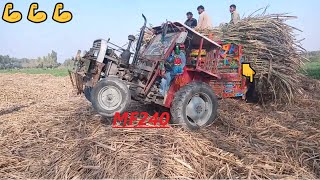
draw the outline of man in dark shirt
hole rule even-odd
[[[191,28],[195,28],[197,25],[197,21],[194,17],[193,19],[193,14],[190,12],[189,12],[185,15],[187,15],[187,21],[186,19],[185,25],[189,26]]]

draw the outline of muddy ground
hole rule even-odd
[[[177,127],[166,129],[114,129],[104,120],[97,116],[83,96],[77,96],[71,86],[68,77],[55,77],[48,75],[34,75],[18,74],[12,75],[0,74],[0,178],[8,178],[23,179],[27,178],[68,179],[74,178],[89,179],[114,178],[216,178],[320,178],[320,95],[315,92],[300,98],[294,105],[281,107],[268,104],[266,107],[246,103],[240,100],[230,99],[219,101],[219,116],[216,122],[211,126],[198,132],[190,132]]]

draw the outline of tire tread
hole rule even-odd
[[[183,109],[186,102],[188,98],[192,95],[192,91],[196,88],[202,88],[208,90],[208,92],[212,92],[211,96],[212,94],[213,99],[211,99],[213,104],[213,109],[214,107],[210,120],[204,125],[206,126],[212,124],[213,122],[216,118],[217,112],[217,108],[218,104],[217,103],[217,99],[215,93],[214,93],[212,88],[207,84],[203,82],[192,82],[183,87],[177,92],[175,94],[170,111],[171,111],[172,119],[173,123],[182,125],[185,128],[192,130],[197,130],[201,128],[202,127],[188,125],[185,121],[183,113]]]

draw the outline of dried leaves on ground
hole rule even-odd
[[[68,78],[54,77],[47,75],[7,75],[1,74],[0,80],[0,178],[7,178],[24,179],[28,178],[59,179],[144,178],[198,178],[202,179],[233,178],[320,178],[320,103],[318,98],[312,94],[303,98],[296,104],[286,107],[271,106],[264,108],[257,105],[247,104],[240,100],[230,99],[219,101],[219,116],[217,122],[210,127],[198,132],[190,132],[176,127],[168,129],[112,129],[105,120],[98,117],[83,97],[75,96]]]

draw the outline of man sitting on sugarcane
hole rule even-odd
[[[171,81],[175,78],[175,76],[183,73],[183,70],[186,64],[186,56],[184,50],[184,46],[183,44],[179,45],[177,44],[173,53],[167,58],[165,63],[164,65],[163,78],[161,79],[160,88],[160,94],[164,97],[166,96],[167,92],[169,89]]]
[[[230,10],[231,16],[230,24],[235,24],[239,22],[240,20],[240,16],[238,12],[236,10],[236,5],[232,4],[230,7],[229,12]]]
[[[197,9],[199,14],[199,18],[197,27],[194,29],[198,30],[211,29],[213,27],[212,24],[210,16],[209,16],[205,10],[205,9],[201,4]]]

